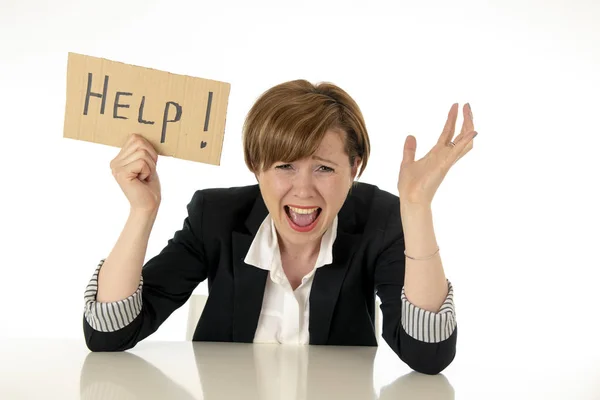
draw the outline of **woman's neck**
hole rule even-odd
[[[278,235],[278,239],[280,250],[282,257],[288,260],[299,261],[306,261],[314,259],[319,254],[321,243],[321,238],[313,242],[301,244],[296,244],[290,243],[286,241]]]

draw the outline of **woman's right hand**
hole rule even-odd
[[[113,175],[129,202],[132,210],[148,212],[157,212],[161,201],[161,192],[159,179],[157,173],[156,167],[158,155],[152,144],[142,136],[138,134],[131,134],[117,156],[111,161],[110,165]]]

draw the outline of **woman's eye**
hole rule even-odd
[[[281,164],[283,165],[279,165],[274,168],[279,169],[283,169],[281,170],[291,169],[291,165],[289,164]]]
[[[319,171],[322,172],[334,172],[334,169],[331,168],[327,166],[321,166],[320,168],[319,166]]]

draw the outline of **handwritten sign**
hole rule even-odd
[[[118,147],[122,147],[130,133],[138,133],[154,145],[159,154],[187,160],[219,165],[221,156],[230,87],[228,83],[171,73],[69,52],[67,72],[67,94],[63,137]]]

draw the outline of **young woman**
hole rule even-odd
[[[450,167],[471,148],[475,134],[469,105],[465,105],[462,133],[452,143],[459,105],[453,104],[445,127],[435,147],[423,158],[415,162],[416,139],[411,135],[406,139],[398,182],[398,197],[369,184],[354,182],[366,168],[371,145],[361,111],[353,99],[339,87],[325,82],[316,86],[302,79],[277,85],[261,95],[247,115],[243,133],[244,155],[248,168],[254,173],[259,184],[243,187],[197,190],[188,205],[188,217],[163,250],[143,265],[149,236],[160,205],[160,185],[156,170],[157,152],[142,136],[132,135],[111,164],[112,172],[132,207],[121,235],[107,258],[100,262],[85,292],[84,331],[87,345],[91,351],[120,351],[129,349],[157,330],[170,314],[187,301],[198,284],[208,278],[209,297],[192,339],[202,341],[328,345],[377,346],[374,324],[376,295],[380,296],[383,323],[382,336],[403,361],[416,371],[436,375],[454,359],[457,335],[452,286],[445,276],[433,230],[430,202]]]

